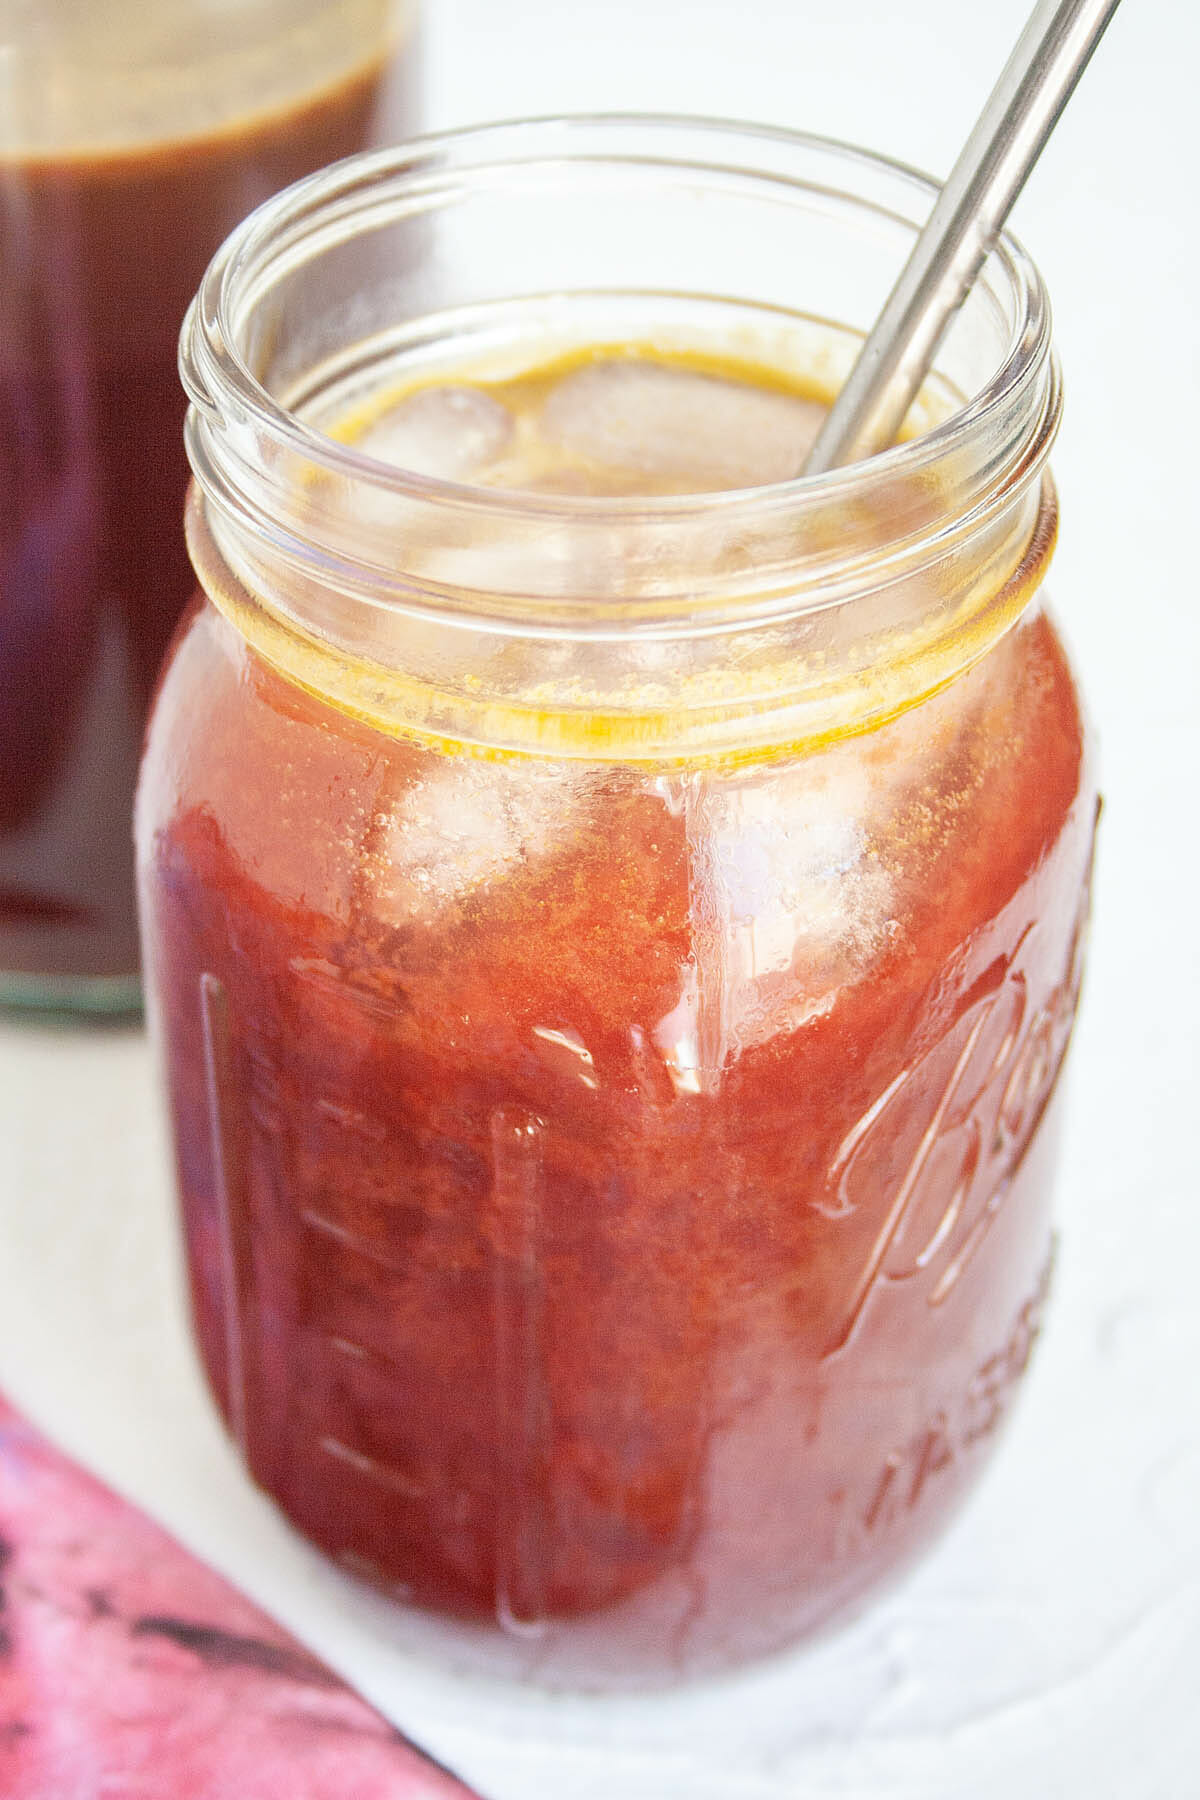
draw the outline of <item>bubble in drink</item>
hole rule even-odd
[[[595,361],[566,375],[551,392],[541,414],[541,430],[547,447],[617,475],[623,487],[648,491],[708,491],[752,487],[789,479],[799,473],[826,411],[814,400],[687,368],[641,358],[615,358]]]
[[[356,449],[376,459],[417,475],[462,482],[479,481],[509,446],[515,426],[511,415],[501,402],[477,387],[457,384],[425,388],[412,393],[370,423],[355,440]]]

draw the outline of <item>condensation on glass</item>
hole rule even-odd
[[[1096,797],[1075,686],[1039,593],[1057,522],[1045,461],[1061,404],[1041,281],[1007,239],[956,324],[901,446],[867,465],[797,482],[805,429],[844,372],[931,198],[926,184],[891,165],[812,140],[655,120],[505,127],[427,143],[278,202],[213,263],[187,331],[192,553],[206,597],[176,644],[150,730],[137,816],[148,991],[170,1090],[196,1334],[212,1389],[253,1475],[300,1528],[351,1571],[455,1625],[457,1652],[556,1682],[627,1685],[677,1678],[768,1651],[847,1608],[938,1533],[992,1448],[1036,1341],[1054,1260],[1049,1198],[1060,1071],[1077,999]]]
[[[237,221],[274,191],[325,163],[410,129],[411,28],[407,10],[387,0],[62,0],[17,0],[0,29],[0,1005],[120,1013],[137,1008],[139,991],[131,841],[132,796],[146,711],[162,656],[193,585],[178,519],[187,478],[175,353],[183,314],[210,257]]]

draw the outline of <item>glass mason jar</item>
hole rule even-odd
[[[213,261],[185,330],[191,550],[203,591],[165,673],[148,738],[136,821],[146,975],[170,1092],[196,1333],[212,1389],[254,1477],[317,1545],[394,1594],[475,1624],[481,1654],[555,1682],[640,1685],[766,1652],[845,1608],[937,1533],[990,1451],[1036,1338],[1052,1262],[1049,1192],[1060,1069],[1075,1012],[1096,800],[1077,695],[1039,591],[1057,527],[1046,457],[1061,410],[1045,291],[1017,244],[1003,241],[953,328],[903,443],[867,463],[811,479],[663,497],[505,491],[388,466],[345,425],[403,386],[481,366],[510,372],[606,344],[738,355],[834,389],[932,200],[931,184],[898,166],[818,139],[686,121],[608,119],[517,124],[431,140],[325,172],[259,210]]]
[[[210,257],[241,217],[275,190],[331,160],[410,129],[408,8],[386,0],[223,0],[15,0],[0,26],[0,742],[0,1005],[123,1013],[139,1004],[131,826],[132,798],[148,700],[164,651],[193,586],[178,521],[187,482],[176,358],[179,324]]]

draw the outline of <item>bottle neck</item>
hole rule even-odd
[[[1037,594],[1055,545],[1058,501],[1049,474],[981,539],[973,534],[931,566],[814,613],[795,609],[780,618],[704,632],[546,633],[508,622],[502,632],[431,611],[365,608],[242,544],[240,556],[222,553],[203,497],[193,488],[188,521],[189,545],[203,588],[251,648],[288,678],[382,732],[436,740],[445,748],[640,763],[758,760],[801,751],[872,729],[954,682],[980,661],[1019,620]]]
[[[680,121],[592,120],[489,128],[342,165],[277,198],[238,231],[213,263],[184,331],[182,367],[191,399],[187,442],[196,480],[190,543],[205,586],[254,646],[293,678],[376,725],[501,751],[646,760],[756,754],[867,729],[955,679],[1007,631],[1036,591],[1053,545],[1056,508],[1044,466],[1062,405],[1044,290],[1017,245],[1003,242],[956,323],[909,440],[865,464],[775,486],[651,501],[499,492],[414,475],[375,462],[313,427],[333,396],[384,391],[445,332],[474,320],[482,336],[543,307],[558,333],[585,341],[590,309],[623,307],[642,338],[657,306],[673,330],[715,307],[818,382],[835,389],[853,358],[873,302],[871,282],[851,283],[837,261],[860,272],[862,227],[910,223],[881,261],[889,276],[930,202],[931,188],[906,171],[818,141]],[[780,306],[798,267],[835,273],[802,312]],[[768,224],[783,242],[782,267],[754,258]],[[507,297],[492,292],[497,231],[505,236]],[[747,288],[738,301],[711,301],[732,265]],[[692,218],[693,192],[709,203]]]

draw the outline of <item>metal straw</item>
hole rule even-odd
[[[1015,201],[1115,11],[1119,0],[1039,0],[927,221],[900,276],[821,429],[803,471],[813,475],[865,457],[891,444],[928,372],[950,322],[970,290]]]

